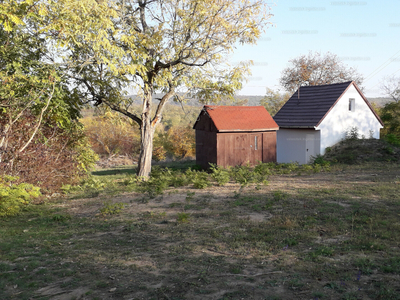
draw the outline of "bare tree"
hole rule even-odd
[[[355,81],[360,88],[364,78],[359,74],[355,68],[348,67],[341,62],[337,55],[328,52],[324,55],[318,52],[313,53],[311,50],[308,55],[302,55],[289,61],[291,65],[283,70],[282,75],[280,79],[280,83],[287,91],[292,93],[297,90],[301,86],[306,86],[330,84],[351,81]]]
[[[396,103],[400,101],[400,77],[394,76],[387,76],[389,77],[385,77],[381,83],[381,88],[384,92],[384,93],[392,98]]]

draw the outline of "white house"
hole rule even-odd
[[[371,137],[379,139],[380,133],[380,129],[383,128],[383,123],[370,104],[355,83],[350,81],[342,83],[325,85],[300,87],[274,117],[275,122],[279,125],[280,130],[277,133],[277,162],[281,163],[286,162],[296,162],[303,164],[310,162],[310,157],[325,153],[326,148],[332,146],[340,141],[346,136],[346,132],[355,127],[357,128],[359,136]]]

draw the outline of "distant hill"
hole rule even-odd
[[[393,101],[393,99],[389,98],[382,97],[378,97],[374,98],[370,97],[366,99],[371,103],[377,103],[375,104],[379,107],[383,107],[384,105]]]
[[[235,95],[236,102],[241,102],[241,105],[252,106],[256,106],[260,105],[260,100],[265,97],[262,95],[256,95],[258,96],[250,95]],[[366,99],[371,103],[376,103],[378,107],[382,107],[387,103],[394,101],[390,98],[380,97],[370,97]],[[196,99],[192,98],[188,98],[185,104],[191,106],[203,106]],[[135,101],[138,105],[141,103],[141,99],[135,95],[131,95],[127,97],[136,98]],[[235,105],[229,99],[220,104],[223,105]],[[155,100],[160,99],[164,94],[154,94],[153,99]],[[176,105],[182,105],[177,102],[171,102],[171,104]],[[247,100],[249,100],[245,103],[242,103]]]
[[[243,105],[250,106],[256,106],[260,105],[260,100],[265,97],[261,95],[257,96],[245,95],[237,95],[236,97],[235,95],[236,102],[242,102],[246,100],[249,100]],[[188,98],[185,103],[186,105],[195,106],[203,106],[196,99],[192,98]],[[129,95],[128,97],[132,98],[136,104],[140,104],[142,100],[136,95]],[[162,98],[163,94],[154,94],[153,96],[153,100],[157,100]],[[228,99],[222,103],[220,104],[223,105],[235,105]],[[171,102],[171,104],[180,105],[182,105],[178,102]]]

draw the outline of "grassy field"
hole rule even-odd
[[[0,299],[195,299],[400,299],[400,164],[391,162],[368,162],[355,165],[335,164],[327,172],[297,172],[267,175],[267,181],[256,183],[236,183],[231,181],[220,187],[215,181],[205,186],[170,187],[156,192],[151,184],[139,190],[129,167],[97,171],[92,179],[65,196],[55,197],[41,205],[34,205],[17,217],[0,220]]]

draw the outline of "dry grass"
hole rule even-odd
[[[47,205],[32,208],[21,216],[0,221],[0,299],[400,299],[400,220],[399,165],[391,163],[369,163],[354,166],[342,165],[333,166],[330,172],[307,175],[275,175],[269,177],[269,185],[250,185],[243,188],[239,184],[229,183],[224,186],[214,186],[201,190],[190,188],[171,188],[153,199],[133,191],[111,195],[104,191],[93,198],[80,199],[73,196],[66,197]],[[100,212],[108,202],[126,204],[120,213],[103,216]]]

